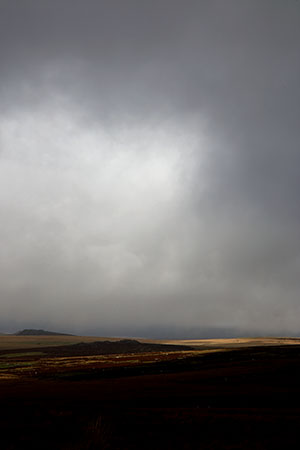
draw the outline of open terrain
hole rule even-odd
[[[282,338],[218,340],[174,341],[126,340],[89,337],[61,336],[0,336],[0,414],[1,448],[11,450],[28,448],[35,449],[197,449],[255,449],[298,448],[300,419],[300,340]]]
[[[99,341],[118,341],[124,338],[115,337],[81,336],[63,334],[45,335],[0,335],[0,351],[8,349],[21,349],[39,347],[69,345],[83,342],[88,343]],[[147,339],[137,337],[136,339],[141,342],[176,345],[192,346],[196,348],[230,348],[260,346],[287,345],[300,345],[300,338],[281,337],[251,338],[214,339],[172,340]]]

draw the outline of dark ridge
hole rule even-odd
[[[45,330],[41,329],[25,329],[21,331],[19,331],[14,335],[21,336],[72,336],[71,334],[55,332]]]
[[[83,343],[53,347],[47,347],[42,350],[48,354],[54,354],[58,356],[83,356],[109,354],[117,354],[136,353],[176,351],[185,351],[192,350],[194,348],[183,345],[158,344],[146,343],[142,343],[136,340],[126,339],[118,341],[98,341],[90,343]]]

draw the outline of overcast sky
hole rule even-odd
[[[86,334],[162,337],[188,337],[243,334],[263,335],[300,333],[300,1],[294,0],[0,0],[0,331],[12,332],[22,328],[42,328]]]

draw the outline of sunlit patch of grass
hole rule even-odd
[[[23,362],[1,362],[0,365],[0,369],[9,369],[17,367],[30,366],[32,365],[32,362],[25,362],[21,361]]]
[[[178,360],[183,360],[212,353],[228,351],[230,349],[218,348],[219,349],[203,349],[186,351],[154,352],[119,354],[94,355],[86,356],[54,356],[48,357],[41,352],[28,352],[12,353],[4,355],[0,360],[0,372],[2,377],[16,377],[20,379],[23,377],[45,377],[54,376],[60,378],[77,376],[81,376],[88,372],[96,370],[104,370],[115,367],[125,367],[129,368],[160,363],[166,363]],[[39,358],[42,354],[44,357]]]
[[[232,349],[224,348],[215,348],[217,349],[213,349],[197,350],[196,349],[195,354],[199,355],[200,354],[206,354],[210,353],[223,352],[229,351]]]
[[[18,376],[14,374],[2,373],[0,373],[0,381],[9,380],[14,380],[18,379]]]

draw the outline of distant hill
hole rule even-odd
[[[186,345],[163,344],[149,343],[144,343],[131,339],[123,339],[119,341],[97,341],[89,343],[85,343],[83,342],[71,345],[46,347],[41,350],[49,355],[65,357],[76,356],[87,356],[109,354],[125,354],[136,353],[159,352],[185,351],[194,350],[194,348]]]
[[[71,334],[54,332],[41,329],[25,329],[21,331],[19,331],[14,335],[21,336],[72,336]]]

